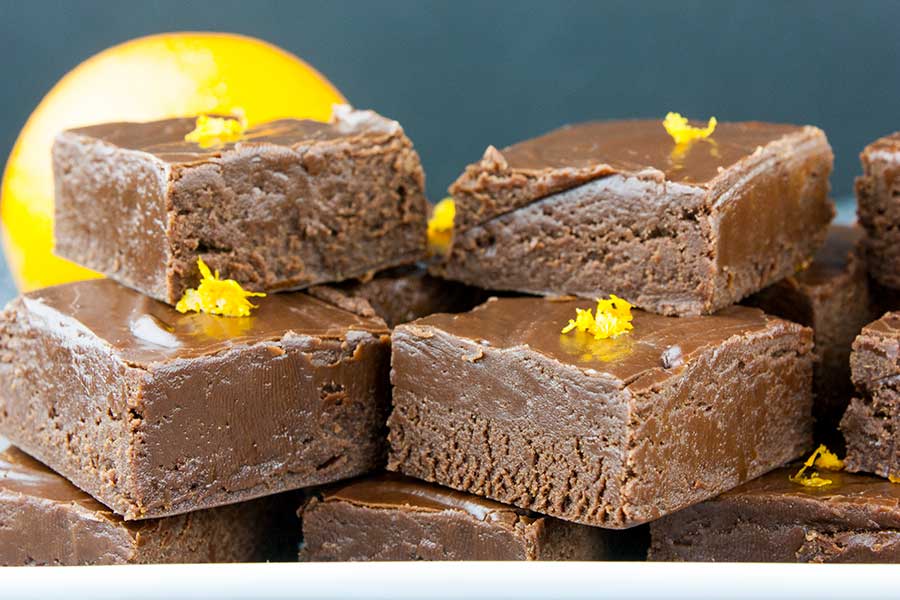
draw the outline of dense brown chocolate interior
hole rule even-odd
[[[255,291],[292,290],[361,276],[368,272],[414,262],[425,256],[427,201],[424,196],[424,177],[419,158],[399,124],[374,113],[336,105],[331,122],[283,119],[251,128],[237,141],[203,147],[183,139],[194,127],[193,119],[174,119],[145,123],[109,123],[59,133],[52,147],[55,183],[54,252],[149,295],[174,305],[199,279],[197,262],[200,257],[213,269]]]
[[[184,314],[105,278],[42,289],[22,296],[7,307],[0,320],[0,381],[7,390],[0,398],[0,433],[127,519],[155,518],[232,503],[306,486],[329,483],[375,470],[384,458],[383,428],[388,406],[389,331],[382,320],[355,315],[301,293],[272,295],[258,300],[259,307],[249,317],[235,318],[192,313]]]
[[[283,558],[285,549],[297,542],[278,532],[285,511],[283,498],[269,498],[169,518],[136,522],[124,521],[109,509],[62,477],[16,448],[10,447],[0,453],[0,524],[0,566],[41,565],[71,566],[101,564],[203,562],[241,562]]]
[[[633,330],[614,339],[597,340],[587,333],[560,333],[578,309],[594,308],[591,301],[564,299],[556,301],[532,297],[494,299],[462,315],[434,315],[395,327],[392,336],[393,411],[389,420],[391,450],[388,469],[576,523],[618,529],[647,522],[752,479],[801,455],[811,442],[811,331],[750,307],[732,306],[712,316],[675,318],[634,311]]]
[[[789,480],[799,469],[799,465],[774,471],[722,495],[651,524],[651,560],[816,562],[896,562],[900,556],[900,486],[876,477],[840,472],[821,471],[820,475],[832,482],[822,487],[806,487]]]

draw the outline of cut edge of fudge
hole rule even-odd
[[[300,553],[300,561],[369,560],[597,560],[609,558],[610,534],[602,530],[569,523],[397,474],[387,473],[340,484],[315,493],[300,510],[304,543]]]
[[[651,547],[648,560],[675,561],[828,562],[897,562],[900,555],[900,487],[875,477],[845,473],[823,472],[822,476],[832,481],[831,485],[820,487],[805,487],[790,481],[789,477],[798,471],[800,464],[789,468],[779,469],[716,498],[696,505],[651,523]]]
[[[757,309],[736,306],[711,317],[673,318],[636,312],[633,332],[619,339],[588,343],[589,362],[580,364],[581,342],[559,335],[558,325],[585,303],[495,298],[464,315],[436,315],[396,327],[392,336],[393,411],[388,421],[390,448],[388,469],[551,516],[588,525],[617,529],[638,525],[720,493],[797,458],[810,447],[812,440],[812,332],[806,327],[765,315]],[[655,319],[675,327],[701,326],[722,338],[708,344],[685,336],[666,348],[630,336]],[[722,389],[725,376],[734,378],[732,397],[710,398],[710,390]],[[605,361],[615,370],[618,361],[637,361],[646,367],[623,366],[621,373],[603,372]],[[543,330],[559,338],[559,348],[548,354],[553,343]],[[500,330],[513,332],[497,340],[492,335]],[[566,398],[564,405],[553,401],[558,395]],[[573,350],[575,358],[560,358]]]
[[[827,195],[833,154],[822,131],[813,127],[793,127],[762,147],[748,148],[742,157],[703,184],[669,181],[659,168],[621,165],[587,181],[576,178],[576,185],[514,204],[482,221],[468,224],[466,214],[488,201],[463,191],[459,180],[451,189],[457,202],[457,219],[449,253],[433,272],[474,286],[544,295],[572,294],[588,298],[614,293],[647,310],[670,315],[707,315],[789,275],[811,258],[824,241],[835,210]],[[506,191],[519,189],[523,173],[497,165],[496,152],[490,154],[491,176],[467,171],[468,187],[493,186]],[[697,153],[713,152],[704,144],[698,144],[690,151]],[[550,169],[554,177],[572,173],[572,169]],[[638,122],[650,127],[663,129],[657,122]]]
[[[8,566],[23,565],[60,565],[237,562],[259,561],[277,557],[279,550],[272,543],[273,533],[270,527],[276,525],[279,511],[286,508],[284,498],[267,498],[166,518],[136,522],[125,521],[86,493],[15,447],[0,452],[0,520],[6,523],[0,530],[0,564]]]
[[[850,360],[853,379],[859,393],[851,402],[841,421],[840,428],[847,446],[846,467],[849,471],[871,473],[894,480],[900,480],[900,446],[897,442],[900,425],[900,312],[890,312],[865,327],[854,342]]]
[[[868,272],[875,281],[884,286],[895,290],[900,288],[900,270],[897,266],[900,262],[900,237],[897,225],[900,221],[900,150],[900,132],[896,132],[872,142],[861,152],[860,157],[863,173],[855,179],[858,219],[866,234],[864,241]]]
[[[54,469],[128,520],[164,517],[360,475],[380,467],[385,453],[383,430],[388,408],[389,343],[388,330],[381,320],[366,320],[299,293],[295,298],[312,316],[295,313],[292,295],[274,295],[251,317],[245,319],[184,314],[108,280],[100,279],[40,290],[10,302],[0,318],[0,378],[6,390],[0,395],[0,431],[16,445]],[[117,293],[120,313],[133,316],[130,348],[124,349],[84,324],[103,315],[77,317],[51,304],[76,300],[101,311],[103,297],[114,303]],[[207,346],[205,340],[194,350],[154,345],[207,335],[203,326],[221,327],[208,335],[224,336],[222,344]],[[276,321],[283,317],[293,320],[295,328],[306,327],[304,320],[324,320],[333,314],[360,327],[319,324],[313,329],[297,331]],[[279,331],[248,338],[227,328],[242,324]],[[137,335],[133,324],[162,316],[163,327]]]
[[[157,299],[173,304],[199,280],[197,258],[253,291],[284,291],[360,276],[369,271],[412,262],[425,258],[427,202],[424,195],[424,174],[416,151],[398,123],[373,113],[336,104],[330,124],[298,120],[273,121],[248,129],[243,140],[206,149],[182,139],[194,127],[193,119],[176,119],[147,123],[112,123],[61,132],[53,147],[56,192],[55,253],[100,272]]]

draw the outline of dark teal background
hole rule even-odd
[[[33,107],[61,75],[92,54],[129,38],[169,30],[225,30],[261,37],[300,55],[326,74],[356,106],[373,108],[402,122],[423,158],[431,197],[437,200],[466,163],[477,159],[487,144],[504,145],[571,121],[627,117],[661,117],[671,109],[699,119],[714,115],[721,120],[765,120],[815,124],[826,130],[836,153],[833,193],[842,203],[844,219],[851,215],[852,180],[859,169],[857,154],[868,141],[900,128],[900,1],[615,2],[477,2],[471,1],[423,2],[275,2],[183,1],[178,2],[36,1],[0,1],[0,46],[3,74],[0,144],[6,154]]]

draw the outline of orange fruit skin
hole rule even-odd
[[[250,125],[278,118],[290,117],[329,120],[333,104],[347,101],[327,79],[301,59],[277,47],[257,39],[234,34],[202,32],[162,33],[129,41],[96,54],[65,75],[40,102],[19,134],[4,171],[0,201],[0,229],[6,258],[15,283],[21,291],[100,276],[94,272],[52,255],[53,181],[50,151],[55,134],[64,129],[105,122],[142,121],[213,112],[226,113],[242,108]]]

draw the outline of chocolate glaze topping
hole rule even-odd
[[[107,508],[54,472],[39,462],[14,447],[10,447],[0,453],[0,492],[10,492],[60,502],[73,502],[95,511],[112,514]]]
[[[715,131],[709,138],[686,145],[681,152],[664,129],[661,120],[625,120],[621,121],[593,122],[565,126],[539,137],[515,144],[500,151],[511,169],[525,171],[539,171],[549,169],[583,169],[601,165],[609,166],[609,174],[617,172],[638,172],[651,168],[663,172],[669,181],[693,184],[704,184],[715,178],[721,169],[726,169],[761,147],[786,135],[803,131],[801,126],[755,122],[719,123]],[[701,127],[706,123],[692,123]]]
[[[870,519],[881,527],[900,528],[900,486],[878,477],[854,473],[822,471],[819,475],[832,481],[830,485],[819,487],[806,487],[790,481],[789,477],[798,471],[800,465],[779,469],[723,494],[717,501],[758,501],[794,503],[798,506],[811,503],[830,506],[831,513],[823,513],[822,519],[837,518],[842,514],[847,518],[849,514],[871,526]]]
[[[390,332],[380,319],[364,317],[347,312],[302,293],[272,294],[264,298],[254,298],[257,307],[249,317],[225,317],[196,313],[181,314],[166,304],[149,298],[106,278],[45,288],[25,295],[24,300],[31,313],[52,323],[62,331],[86,328],[115,348],[126,361],[140,364],[213,354],[234,346],[281,339],[287,332],[318,337],[343,338],[347,329],[381,335]]]
[[[384,473],[379,475],[357,480],[337,488],[333,488],[323,494],[323,501],[341,501],[365,507],[391,509],[400,509],[435,512],[450,510],[463,511],[481,520],[487,520],[496,512],[525,512],[518,509],[477,496],[460,492],[394,473]]]
[[[681,372],[704,347],[717,346],[730,336],[765,329],[770,319],[759,309],[740,306],[731,306],[713,315],[696,317],[669,317],[633,310],[633,330],[612,339],[596,340],[589,334],[575,331],[561,335],[561,330],[576,314],[576,309],[594,308],[596,303],[588,300],[547,300],[539,298],[493,298],[472,311],[461,315],[436,314],[414,322],[412,326],[432,326],[449,334],[506,349],[528,347],[562,363],[574,364],[590,375],[611,377],[620,380],[626,385],[639,379],[648,384]],[[671,360],[674,346],[678,347],[678,360]]]
[[[353,111],[348,107],[336,106],[333,120],[327,123],[313,120],[282,119],[264,123],[248,129],[239,141],[203,148],[196,143],[184,141],[185,136],[195,129],[196,118],[177,118],[143,123],[129,122],[107,123],[71,130],[76,133],[101,140],[118,147],[151,154],[168,163],[185,163],[200,162],[221,156],[224,152],[259,145],[271,145],[297,147],[334,139],[381,135],[399,130],[399,124],[369,111]]]

